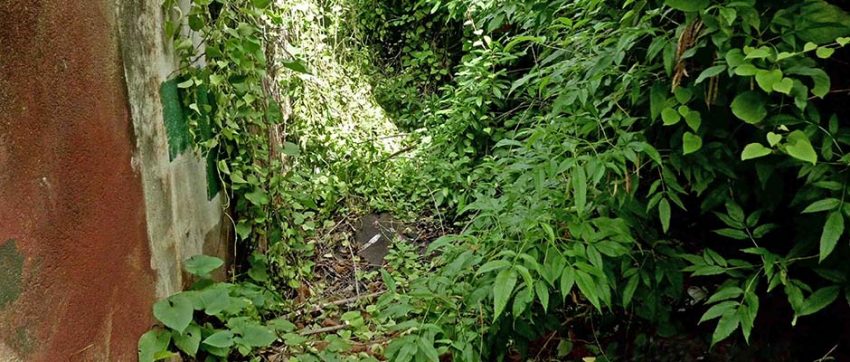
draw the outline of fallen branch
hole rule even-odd
[[[332,332],[343,329],[348,325],[342,324],[344,325],[339,325],[326,327],[315,329],[306,329],[299,332],[300,336],[306,336],[310,335],[323,333]]]

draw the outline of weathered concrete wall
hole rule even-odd
[[[208,198],[205,162],[186,147],[171,158],[159,89],[174,67],[161,32],[162,13],[157,0],[0,0],[0,361],[135,361],[137,338],[153,324],[150,307],[156,298],[178,291],[182,285],[181,261],[200,252],[224,256],[227,250],[219,196]]]
[[[140,165],[147,210],[147,229],[151,240],[152,266],[158,278],[157,296],[165,296],[181,290],[184,283],[180,261],[198,254],[226,256],[229,249],[221,240],[226,239],[229,224],[222,218],[220,193],[212,192],[206,162],[192,151],[187,128],[178,99],[174,82],[169,82],[177,68],[170,44],[163,33],[164,14],[159,0],[119,1],[118,9],[119,27],[129,100],[138,149],[136,161]]]

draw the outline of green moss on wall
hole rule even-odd
[[[22,277],[24,257],[20,253],[17,248],[15,240],[8,240],[0,246],[0,308],[4,308],[10,303],[17,299],[21,293],[22,283]]]

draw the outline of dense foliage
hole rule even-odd
[[[462,232],[430,243],[422,263],[405,267],[419,279],[401,273],[380,273],[387,290],[369,310],[370,322],[357,322],[364,329],[387,337],[388,343],[376,343],[376,354],[390,360],[437,361],[444,355],[458,361],[571,356],[574,332],[587,333],[589,354],[601,359],[654,358],[652,342],[710,322],[709,345],[733,338],[749,342],[758,331],[758,318],[787,316],[787,328],[850,297],[844,220],[850,216],[847,194],[850,136],[845,107],[850,14],[824,0],[767,1],[631,0],[616,3],[598,0],[305,1],[282,5],[259,1],[196,1],[187,24],[206,38],[206,67],[187,65],[185,88],[193,95],[209,91],[216,105],[197,115],[211,114],[214,138],[203,147],[220,155],[219,168],[235,207],[238,237],[255,251],[249,282],[230,287],[230,298],[249,301],[255,289],[289,297],[311,273],[312,236],[338,213],[384,209],[405,215],[437,214],[464,227]],[[231,343],[244,355],[271,343],[245,343],[244,325],[222,318],[198,328],[205,341],[225,331],[238,338]],[[289,304],[262,300],[233,314],[259,326]],[[614,329],[636,317],[637,331],[596,331],[598,327]],[[700,311],[693,321],[675,313],[683,304]],[[175,343],[187,332],[159,318],[172,331]],[[178,44],[189,61],[192,46]],[[618,337],[601,344],[596,334]],[[306,352],[298,360],[317,358]],[[404,130],[395,142],[384,142]],[[190,97],[188,108],[200,106]]]

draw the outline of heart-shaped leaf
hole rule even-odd
[[[688,111],[684,116],[686,122],[689,127],[694,131],[698,131],[700,127],[701,123],[701,114],[696,111]]]
[[[179,293],[168,298],[156,302],[153,307],[153,313],[156,318],[166,326],[182,334],[192,321],[194,308],[192,302],[187,298]]]
[[[190,258],[185,261],[184,269],[191,274],[199,276],[204,276],[225,264],[220,258],[204,255],[197,255]]]
[[[261,325],[249,324],[240,329],[241,341],[248,346],[257,347],[266,347],[272,344],[277,339],[277,335],[270,329]]]
[[[759,123],[761,121],[767,116],[766,101],[764,96],[760,93],[753,91],[747,91],[736,96],[731,105],[731,109],[734,115],[740,119],[748,123],[753,124]]]
[[[774,85],[782,81],[783,73],[777,69],[772,70],[760,70],[756,73],[755,78],[759,87],[763,90],[768,93],[772,93],[774,89]],[[788,88],[790,90],[790,84]]]
[[[138,358],[139,362],[151,362],[155,361],[157,355],[167,351],[168,346],[170,342],[172,334],[169,332],[157,329],[155,330],[151,330],[143,334],[138,341]]]
[[[811,163],[813,165],[817,163],[817,155],[805,133],[801,131],[797,130],[788,135],[788,141],[786,145],[785,150],[789,155],[800,160]]]
[[[691,100],[693,96],[693,92],[690,88],[682,87],[677,87],[674,91],[674,96],[679,103],[684,104]]]
[[[835,49],[834,48],[824,47],[819,47],[816,51],[817,58],[826,59],[831,57],[835,51]]]
[[[759,158],[770,154],[772,150],[758,143],[751,143],[746,146],[743,151],[741,155],[741,160],[743,161],[751,159]]]
[[[767,135],[767,140],[770,146],[772,147],[779,143],[782,139],[782,135],[777,134],[770,131]]]
[[[197,353],[201,340],[202,333],[199,326],[193,324],[188,327],[184,333],[180,334],[173,334],[174,342],[175,346],[188,355],[194,357]]]
[[[233,338],[234,336],[233,332],[226,330],[222,330],[214,333],[205,339],[203,343],[210,346],[220,348],[227,348],[232,346],[234,342]]]
[[[683,154],[687,155],[688,154],[698,151],[702,146],[702,141],[701,137],[697,135],[690,132],[685,132],[683,135]]]
[[[790,95],[792,89],[794,84],[793,79],[789,78],[783,78],[781,81],[773,84],[773,90],[788,95]]]
[[[270,200],[267,194],[264,190],[258,188],[251,192],[245,194],[245,198],[249,200],[253,204],[258,206],[262,206],[268,204]]]
[[[661,113],[662,121],[665,126],[675,125],[677,123],[681,120],[681,116],[677,111],[669,107],[664,109]]]

